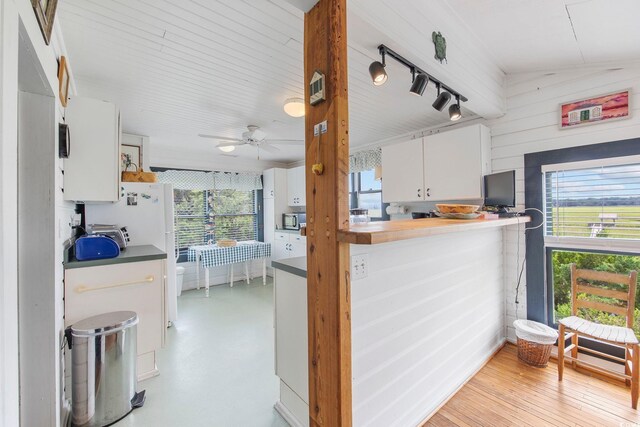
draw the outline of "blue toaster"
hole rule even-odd
[[[80,261],[100,259],[111,258],[117,257],[120,253],[120,249],[117,243],[112,239],[108,237],[100,235],[89,235],[78,238],[75,242],[75,253],[76,259]]]

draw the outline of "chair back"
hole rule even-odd
[[[579,308],[585,308],[598,310],[626,317],[626,328],[633,328],[636,289],[637,283],[637,271],[631,271],[629,275],[591,270],[577,269],[576,264],[571,264],[572,315],[577,316]],[[610,298],[621,301],[619,303],[578,299],[578,294],[585,294],[594,295],[599,297]],[[589,282],[594,282],[610,284],[626,285],[626,290],[609,289]]]

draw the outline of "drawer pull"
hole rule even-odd
[[[94,287],[89,287],[84,285],[80,285],[75,288],[76,293],[81,293],[100,290],[138,284],[150,283],[154,281],[154,275],[149,275],[145,279],[133,281],[111,284]]]

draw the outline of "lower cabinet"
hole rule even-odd
[[[298,424],[290,422],[291,425],[299,425],[308,426],[309,419],[308,414],[308,360],[307,301],[306,278],[276,269],[275,274],[275,345],[276,353],[275,362],[276,374],[280,379],[280,398],[276,405],[276,409],[286,418],[293,416]]]
[[[295,257],[306,256],[306,237],[302,236],[298,233],[284,232],[280,231],[275,233],[274,244],[272,258],[275,260]]]
[[[70,269],[65,270],[65,328],[83,319],[100,314],[115,311],[135,311],[138,315],[139,321],[137,328],[138,378],[140,381],[158,374],[155,351],[164,346],[166,323],[164,306],[165,294],[164,290],[165,260],[155,260]]]

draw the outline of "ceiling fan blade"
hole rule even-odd
[[[278,153],[281,151],[276,147],[272,146],[267,143],[263,143],[259,145],[258,148],[271,153]]]
[[[221,142],[216,145],[218,147],[237,146],[243,145],[246,144],[244,141],[224,141],[226,142]]]
[[[304,144],[304,140],[300,140],[282,139],[267,139],[267,142],[271,144],[288,145],[302,145]]]
[[[241,139],[235,138],[231,138],[227,137],[219,136],[204,134],[198,134],[198,136],[205,138],[215,139],[225,141],[242,141]]]

